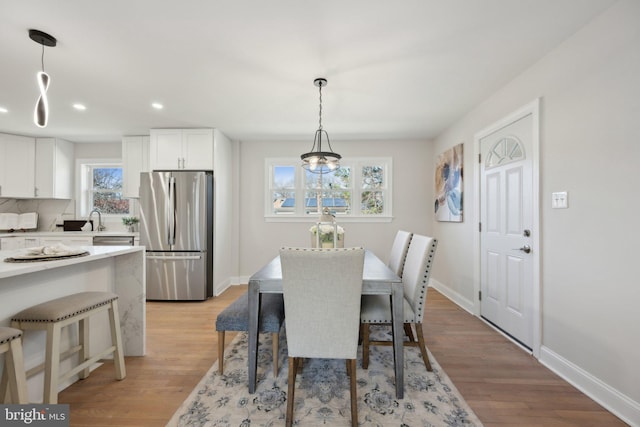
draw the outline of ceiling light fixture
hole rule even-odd
[[[85,111],[87,107],[84,105],[79,103],[75,103],[74,105],[73,103],[73,108],[80,111]]]
[[[330,142],[328,134],[322,127],[322,87],[327,86],[327,80],[323,78],[315,78],[314,85],[319,88],[319,126],[315,133],[313,146],[310,152],[302,154],[301,158],[303,162],[302,167],[306,170],[313,173],[323,174],[335,171],[340,167],[340,162],[341,156],[333,151]],[[322,140],[325,135],[329,151],[322,151]]]
[[[4,108],[5,107],[0,107],[0,113],[8,113],[8,109]]]
[[[34,41],[42,45],[42,54],[41,59],[42,71],[37,73],[37,79],[40,95],[36,103],[34,114],[34,123],[39,127],[43,128],[47,126],[49,112],[48,101],[46,93],[50,83],[50,77],[44,70],[44,46],[52,47],[56,47],[57,40],[52,36],[39,30],[31,29],[29,31],[29,37]]]
[[[151,104],[153,108],[159,110],[163,109],[163,105],[161,103],[155,102]]]

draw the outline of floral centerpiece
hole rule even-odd
[[[123,217],[122,219],[122,223],[128,227],[128,231],[130,232],[134,232],[135,230],[135,225],[139,222],[139,218],[135,217]]]
[[[312,247],[331,248],[344,247],[344,228],[334,223],[320,222],[311,227],[309,230],[311,234]],[[338,238],[334,245],[334,237]],[[319,231],[319,237],[318,234],[318,229]]]

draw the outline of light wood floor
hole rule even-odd
[[[428,347],[472,408],[486,426],[625,426],[621,421],[541,365],[535,360],[480,321],[459,308],[435,290],[429,289],[425,320],[425,334]],[[59,394],[59,403],[69,403],[71,410],[71,426],[163,426],[217,358],[216,348],[215,318],[220,311],[246,290],[246,286],[235,286],[221,296],[205,302],[176,303],[172,302],[152,302],[147,304],[147,355],[143,357],[130,357],[126,359],[127,379],[116,382],[111,363],[100,367],[87,379],[74,384]],[[234,334],[228,334],[230,342]]]

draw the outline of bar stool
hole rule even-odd
[[[5,358],[0,387],[2,393],[0,403],[7,403],[24,404],[28,403],[27,399],[26,378],[24,367],[22,344],[22,330],[6,327],[0,327],[0,354],[5,354]],[[10,397],[9,401],[6,397]]]
[[[27,372],[28,377],[44,369],[45,373],[43,403],[57,404],[59,382],[78,374],[82,380],[89,375],[91,366],[96,363],[101,362],[103,357],[112,354],[114,360],[116,379],[121,380],[126,377],[117,301],[118,296],[110,292],[81,292],[33,306],[13,316],[11,326],[24,330],[46,330],[46,343],[45,362]],[[89,318],[93,315],[108,310],[112,345],[91,357],[89,342]],[[78,337],[79,344],[60,354],[61,329],[77,322],[79,325]],[[59,365],[61,361],[76,353],[79,353],[79,364],[65,373],[60,373]]]

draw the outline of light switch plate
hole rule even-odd
[[[553,192],[552,195],[552,208],[555,209],[564,209],[568,208],[568,196],[567,192]]]

